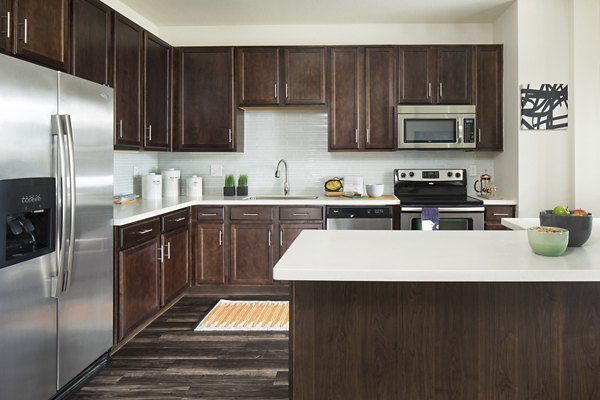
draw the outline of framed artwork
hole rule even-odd
[[[521,86],[521,129],[526,130],[546,130],[567,129],[568,125],[568,85],[564,84],[543,84],[539,85],[527,84]]]

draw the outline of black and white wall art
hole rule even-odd
[[[521,86],[521,129],[528,130],[544,130],[567,129],[568,125],[568,85],[564,84],[543,84],[539,85],[527,84]]]

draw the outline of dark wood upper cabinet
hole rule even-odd
[[[277,105],[279,102],[279,75],[280,71],[279,48],[273,47],[253,47],[249,48],[237,48],[237,72],[239,92],[239,105]]]
[[[71,73],[76,76],[101,84],[112,86],[112,53],[111,32],[112,10],[103,3],[97,0],[72,0],[71,32]]]
[[[13,42],[12,52],[20,57],[60,70],[67,70],[68,65],[69,7],[69,0],[14,0],[10,20],[10,38]],[[9,20],[5,17],[2,22],[6,29]]]
[[[473,61],[472,46],[400,46],[398,60],[398,104],[473,104]]]
[[[178,95],[174,110],[176,116],[176,128],[173,135],[174,151],[239,151],[243,149],[243,122],[239,121],[240,112],[234,108],[233,48],[183,48],[177,60],[177,85]]]
[[[435,60],[435,53],[432,47],[426,46],[406,46],[398,48],[399,94],[398,103],[403,104],[433,104],[434,98],[432,94],[434,81],[436,75],[435,70],[436,65]]]
[[[365,48],[365,133],[364,137],[365,141],[364,148],[376,150],[395,150],[395,125],[396,115],[395,111],[396,103],[395,88],[396,60],[396,50],[391,47],[383,47],[379,48]]]
[[[395,93],[396,81],[396,50],[392,47],[335,47],[331,49],[330,61],[329,144],[329,150],[395,150],[395,115],[396,97]]]
[[[313,48],[309,47],[293,47],[283,49],[284,69],[284,104],[289,105],[326,105],[326,49],[322,47]]]
[[[144,66],[145,70],[144,79],[144,150],[169,150],[171,133],[170,113],[171,99],[171,46],[145,31],[144,36]]]
[[[143,30],[138,26],[121,15],[114,13],[114,33],[113,37],[114,57],[114,81],[115,113],[116,126],[115,133],[115,149],[137,149],[141,146],[142,98],[142,90]]]
[[[477,119],[476,123],[477,131],[477,150],[488,150],[503,151],[503,49],[502,45],[482,45],[476,47],[476,101]]]
[[[330,51],[330,91],[329,114],[329,150],[359,150],[359,121],[361,109],[361,95],[360,90],[362,83],[362,67],[361,52],[358,47],[333,47]]]
[[[231,248],[231,283],[236,284],[272,284],[273,254],[273,223],[231,223],[230,228],[231,234],[230,238]]]
[[[13,28],[13,21],[12,19],[14,14],[12,11],[12,0],[0,0],[0,52],[6,53],[10,53],[12,49]]]
[[[438,100],[438,104],[473,104],[472,88],[473,74],[473,63],[472,50],[471,46],[447,46],[447,47],[437,47],[437,81],[438,85],[437,90]]]

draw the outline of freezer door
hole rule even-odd
[[[75,236],[73,262],[67,272],[66,287],[58,300],[58,347],[59,367],[58,376],[59,388],[69,382],[112,346],[113,328],[113,243],[112,235],[113,151],[113,94],[111,88],[65,74],[59,73],[59,113],[62,118],[65,133],[72,135],[76,195],[74,232]]]
[[[30,260],[0,270],[0,399],[48,399],[56,393],[56,299],[52,298],[51,276],[56,273],[55,252]],[[52,153],[51,115],[57,113],[57,77],[56,72],[0,54],[0,108],[2,115],[0,119],[0,180],[33,177],[54,177]]]

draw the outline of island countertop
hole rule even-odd
[[[545,257],[534,254],[529,246],[526,231],[303,231],[274,268],[274,279],[279,280],[302,281],[369,281],[392,282],[525,282],[600,281],[600,228],[596,222],[595,229],[587,243],[579,248],[568,248],[566,254],[560,257]]]

